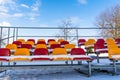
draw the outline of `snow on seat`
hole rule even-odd
[[[93,60],[90,56],[86,55],[84,50],[81,48],[73,48],[71,51],[71,56],[73,60]]]

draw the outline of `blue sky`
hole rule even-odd
[[[120,0],[0,0],[0,26],[26,26],[46,27],[50,27],[54,26],[57,27],[61,20],[63,20],[69,18],[76,24],[80,26],[78,27],[94,27],[94,24],[96,16],[98,16],[101,12],[107,8],[114,6],[117,4],[120,4]]]

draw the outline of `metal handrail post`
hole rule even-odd
[[[1,38],[0,43],[0,47],[1,49],[2,41],[2,26],[1,29],[1,33],[0,40]]]
[[[18,28],[15,29],[17,29],[16,32],[16,41],[18,38]]]
[[[79,38],[77,37],[79,36],[78,33],[78,29],[76,29],[76,33],[77,39],[77,46],[79,46],[78,41]]]
[[[13,42],[15,39],[15,28],[12,29],[14,29],[13,32]]]
[[[10,26],[8,29],[8,39],[7,44],[9,44],[9,40],[10,32]]]

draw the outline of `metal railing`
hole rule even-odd
[[[99,32],[101,28],[67,28],[51,27],[0,27],[0,47],[2,47],[4,41],[4,44],[7,44],[12,42],[13,41],[17,40],[19,38],[29,39],[30,38],[37,39],[35,40],[42,38],[48,40],[46,39],[52,38],[56,39],[61,38],[63,38],[69,41],[70,41],[70,38],[74,38],[74,40],[70,42],[76,43],[74,44],[77,44],[78,39],[82,38],[89,39],[87,38],[92,38],[96,39],[98,38],[102,38],[102,37],[99,33]],[[68,30],[68,29],[72,30],[71,33],[72,34],[66,35],[65,32],[61,32],[61,30],[66,31],[64,30]],[[58,34],[60,35],[57,35]]]

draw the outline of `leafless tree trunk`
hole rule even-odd
[[[66,40],[72,41],[76,39],[76,37],[69,37],[75,35],[76,33],[75,29],[72,29],[76,27],[75,24],[73,24],[71,19],[65,19],[67,20],[62,20],[59,26],[60,29],[58,35],[57,33],[56,37],[65,39]]]
[[[120,5],[117,5],[111,8],[107,9],[103,12],[96,18],[96,22],[95,25],[97,25],[100,29],[101,27],[101,33],[100,34],[105,37],[109,37],[116,38],[120,37]]]

